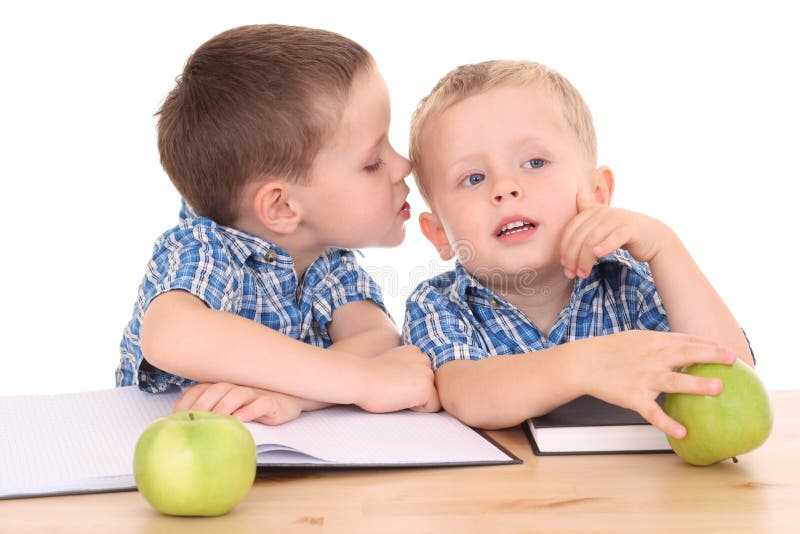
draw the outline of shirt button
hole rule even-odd
[[[277,258],[277,254],[275,250],[273,249],[269,249],[264,255],[264,261],[271,263],[275,262]]]
[[[496,298],[492,296],[493,297],[489,297],[489,301],[490,305],[494,308],[496,308],[500,307],[500,303],[499,302]]]

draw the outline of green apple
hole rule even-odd
[[[156,420],[143,431],[136,445],[134,456],[134,476],[139,490],[151,505],[163,514],[182,516],[217,516],[227,513],[245,497],[253,483],[256,471],[256,448],[252,435],[242,423],[233,416],[201,411],[189,411],[176,413]]]
[[[749,366],[739,359],[731,366],[719,364],[696,364],[686,367],[682,371],[695,376],[720,378],[723,383],[723,390],[718,396],[709,396],[686,394],[667,394],[663,406],[665,413],[686,427],[687,433],[683,439],[668,438],[670,445],[679,456],[692,465],[705,466],[730,458],[737,462],[736,455],[755,449],[767,439],[772,428],[773,416],[767,392],[757,375]]]

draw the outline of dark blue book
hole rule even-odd
[[[594,397],[585,395],[557,408],[545,415],[528,419],[523,425],[536,455],[603,454],[639,453],[671,452],[666,435],[642,418],[637,412],[607,403]]]

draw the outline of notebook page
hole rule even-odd
[[[135,445],[142,431],[154,420],[170,413],[179,393],[155,395],[141,392],[134,386],[101,391],[56,395],[0,397],[0,498],[58,493],[75,493],[135,488],[132,465]],[[277,427],[247,423],[260,451],[276,446],[271,460],[268,452],[259,454],[259,464],[372,465],[439,465],[519,462],[447,413],[425,414],[408,411],[388,414],[371,414],[353,406],[338,406],[305,414],[298,419]]]
[[[297,419],[276,427],[253,424],[247,425],[258,444],[279,444],[328,462],[359,465],[384,464],[443,465],[457,463],[506,462],[512,459],[478,433],[446,412],[422,413],[407,411],[384,414],[372,414],[353,406],[337,406],[305,414]],[[269,452],[260,456],[259,463],[270,463]]]
[[[132,475],[133,454],[138,437],[147,425],[155,419],[170,413],[179,393],[156,395],[140,392],[136,386],[106,390],[71,394],[0,397],[0,496],[95,489],[100,490],[135,486]]]

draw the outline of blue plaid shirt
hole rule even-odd
[[[145,311],[153,298],[166,291],[179,289],[187,291],[204,301],[209,308],[229,312],[255,321],[293,338],[318,347],[328,347],[332,342],[326,329],[334,310],[348,302],[367,299],[373,300],[385,310],[380,289],[374,281],[358,264],[352,251],[332,248],[309,267],[298,284],[291,256],[275,245],[249,234],[217,224],[208,218],[197,216],[184,203],[179,224],[165,233],[156,241],[153,254],[140,287],[132,318],[125,329],[120,347],[121,359],[116,374],[117,386],[137,385],[144,391],[159,392],[190,385],[193,381],[158,370],[143,359],[140,342],[140,326]]]
[[[576,280],[570,300],[561,311],[548,335],[544,335],[521,311],[481,284],[458,262],[454,270],[427,280],[418,286],[407,301],[402,342],[416,345],[432,359],[434,370],[451,360],[479,360],[490,356],[520,354],[539,350],[570,341],[634,329],[668,331],[669,324],[648,265],[634,260],[625,250],[618,250],[596,261],[589,278]]]

